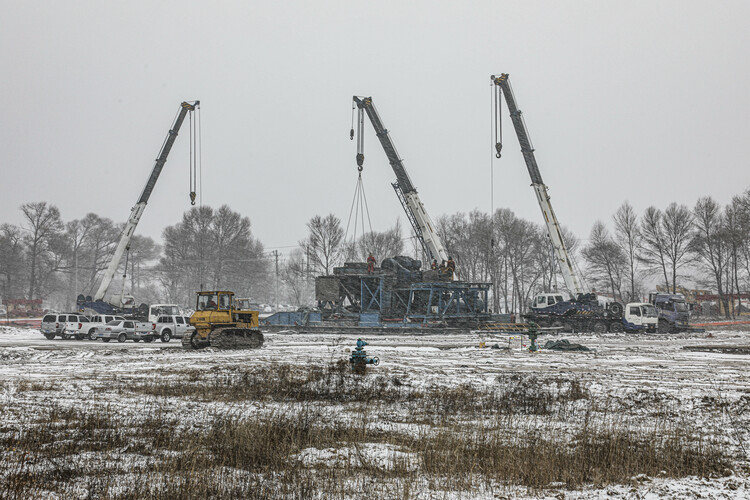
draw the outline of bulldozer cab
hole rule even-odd
[[[216,310],[227,311],[231,310],[232,299],[234,294],[232,292],[220,291],[213,291],[209,292],[198,292],[196,308],[196,311],[212,311]]]

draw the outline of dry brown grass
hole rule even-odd
[[[0,429],[0,498],[30,498],[51,490],[67,497],[77,486],[91,498],[156,499],[239,498],[341,498],[365,490],[374,498],[413,498],[416,479],[434,489],[471,492],[481,488],[522,486],[541,490],[556,482],[568,488],[628,482],[634,475],[716,476],[732,466],[732,459],[704,433],[667,417],[650,426],[639,426],[617,415],[621,409],[608,400],[593,402],[586,386],[575,378],[536,379],[532,376],[503,375],[491,386],[433,384],[419,388],[392,377],[353,374],[344,364],[306,368],[290,365],[222,373],[192,371],[192,375],[139,383],[129,382],[111,390],[116,401],[134,397],[143,406],[131,409],[92,403],[87,406],[52,405],[39,414]],[[296,457],[303,449],[355,449],[359,460],[308,466]],[[176,398],[216,407],[214,416],[176,415],[162,408],[162,402]],[[394,457],[387,464],[372,462],[360,449],[377,442],[409,454],[410,462]],[[248,404],[269,406],[259,417],[247,418],[239,409]],[[406,429],[379,424],[396,422],[418,424]],[[674,411],[666,401],[662,415]],[[652,406],[661,399],[646,398]]]

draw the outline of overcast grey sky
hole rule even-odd
[[[750,1],[479,1],[475,2],[345,1],[287,2],[93,1],[1,1],[0,32],[0,95],[4,101],[0,121],[0,222],[20,222],[19,204],[43,199],[58,206],[67,221],[92,212],[123,222],[138,197],[181,100],[201,99],[203,126],[203,202],[217,207],[225,202],[251,219],[254,232],[268,248],[297,244],[311,215],[332,212],[346,220],[356,180],[355,147],[348,138],[352,94],[372,96],[431,215],[490,208],[490,75],[508,71],[537,152],[537,159],[560,221],[584,239],[597,217],[607,220],[626,198],[640,212],[651,203],[663,208],[670,200],[692,205],[699,196],[710,194],[723,203],[750,186],[746,157],[750,136],[750,68],[748,64]],[[188,209],[188,137],[183,128],[137,231],[161,241],[161,230]],[[503,158],[495,164],[495,203],[537,223],[542,220],[508,117]],[[390,184],[394,177],[371,129],[367,130],[364,181],[375,230],[391,226],[403,214]]]

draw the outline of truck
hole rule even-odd
[[[584,303],[579,307],[575,307],[559,293],[543,293],[536,296],[530,312],[524,315],[524,319],[528,322],[533,322],[544,327],[558,328],[566,332],[573,332],[590,331],[595,333],[618,332],[644,332],[652,333],[656,332],[659,318],[653,304],[642,302],[627,303],[623,309],[615,308],[596,308],[589,303]]]
[[[645,320],[635,317],[635,311],[643,312],[645,306],[649,315],[639,317],[646,318],[646,330],[652,329],[651,309],[646,307],[654,304],[630,303],[625,306],[618,302],[611,302],[604,307],[599,303],[595,294],[586,291],[583,281],[578,274],[564,240],[559,222],[551,204],[548,188],[543,180],[534,154],[535,150],[533,146],[521,111],[518,107],[507,72],[498,76],[492,75],[491,79],[495,87],[494,103],[496,142],[495,146],[497,159],[501,157],[502,146],[501,104],[504,97],[521,150],[544,221],[557,263],[566,287],[573,298],[567,299],[559,293],[539,293],[533,300],[530,313],[523,316],[526,320],[558,326],[565,326],[573,330],[591,329],[595,331],[641,330]]]
[[[649,303],[654,306],[658,314],[658,331],[661,333],[672,333],[686,331],[703,331],[703,329],[697,328],[693,328],[689,326],[690,314],[690,307],[682,293],[673,293],[675,294],[654,292],[649,294]]]

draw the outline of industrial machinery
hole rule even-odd
[[[369,344],[360,338],[356,342],[356,348],[351,353],[349,361],[352,368],[355,372],[364,373],[367,364],[378,365],[379,363],[379,358],[375,357],[374,358],[368,357],[367,353],[363,348]]]
[[[556,260],[560,269],[566,286],[572,295],[577,298],[585,293],[583,286],[576,272],[563,238],[559,223],[551,205],[548,188],[543,181],[535,157],[533,148],[521,112],[517,107],[507,74],[503,74],[499,77],[491,76],[496,88],[495,118],[497,123],[496,130],[501,130],[500,119],[501,121],[500,94],[504,94],[508,108],[527,168],[531,178],[533,188],[543,215],[548,234],[554,250]],[[502,147],[502,136],[496,143],[496,156],[500,159]]]
[[[702,328],[689,327],[690,311],[690,306],[682,293],[649,293],[649,303],[655,307],[658,314],[658,329],[659,333],[668,333],[689,331],[696,332],[706,331]]]
[[[535,157],[533,147],[521,112],[518,108],[510,83],[508,73],[490,77],[496,88],[494,108],[495,118],[496,141],[496,157],[500,159],[502,148],[501,104],[503,94],[520,145],[522,154],[543,216],[548,235],[554,251],[555,259],[561,272],[566,287],[572,296],[572,300],[565,300],[565,305],[552,309],[539,307],[541,296],[536,297],[531,308],[533,314],[569,315],[575,312],[586,313],[590,315],[609,313],[614,316],[621,317],[623,313],[623,305],[617,302],[608,304],[606,312],[599,303],[595,294],[586,292],[582,282],[576,271],[571,257],[564,240],[559,223],[551,204],[547,186],[543,182]],[[532,318],[533,321],[544,323],[543,318]]]
[[[96,293],[93,298],[79,296],[77,302],[79,310],[89,309],[101,314],[112,314],[115,310],[134,309],[135,301],[132,296],[126,296],[124,292],[114,297],[113,303],[104,302],[105,297],[124,254],[128,251],[131,239],[144,211],[152,192],[187,114],[195,111],[199,107],[200,101],[182,102],[177,116],[163,144],[147,182],[123,229],[120,239]],[[195,193],[193,190],[190,194],[193,205],[195,201]],[[191,190],[193,187],[193,182],[191,178]]]
[[[359,170],[363,169],[364,155],[364,113],[366,112],[395,174],[397,179],[392,185],[429,262],[437,259],[437,262],[448,261],[448,255],[442,242],[436,231],[435,227],[418,195],[417,191],[404,167],[403,163],[372,101],[372,97],[360,97],[354,96],[353,101],[358,110],[357,151],[357,162]],[[349,135],[354,139],[354,128]]]
[[[206,347],[215,347],[223,349],[234,349],[257,348],[262,346],[264,338],[259,329],[259,311],[235,309],[234,293],[227,291],[202,291],[197,293],[196,310],[190,318],[190,324],[196,328],[192,335],[183,337],[182,342],[183,347],[189,347],[195,349]]]

